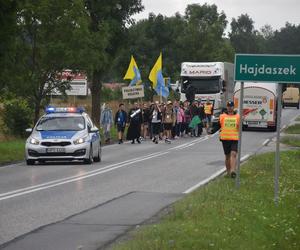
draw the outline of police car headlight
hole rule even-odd
[[[74,141],[74,143],[75,145],[84,143],[85,141],[86,143],[87,137],[82,137],[84,138],[79,138]]]
[[[34,138],[30,138],[29,142],[30,144],[39,145],[40,142],[38,142],[40,141]]]

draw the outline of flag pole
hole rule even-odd
[[[160,86],[160,103],[162,103],[162,86]]]

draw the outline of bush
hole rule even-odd
[[[5,128],[4,126],[3,130],[11,135],[24,137],[26,134],[25,129],[31,126],[32,120],[32,111],[29,106],[27,101],[23,99],[19,98],[14,98],[10,99],[4,100],[3,106],[4,110],[2,117]]]

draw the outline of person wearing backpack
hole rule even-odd
[[[163,119],[164,131],[166,136],[165,141],[167,143],[171,143],[171,141],[170,139],[172,135],[171,136],[172,127],[174,126],[175,122],[175,115],[173,109],[172,102],[168,100],[166,108],[163,114]]]

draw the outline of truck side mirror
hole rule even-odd
[[[222,91],[225,92],[226,90],[226,85],[227,85],[225,80],[222,80]]]

